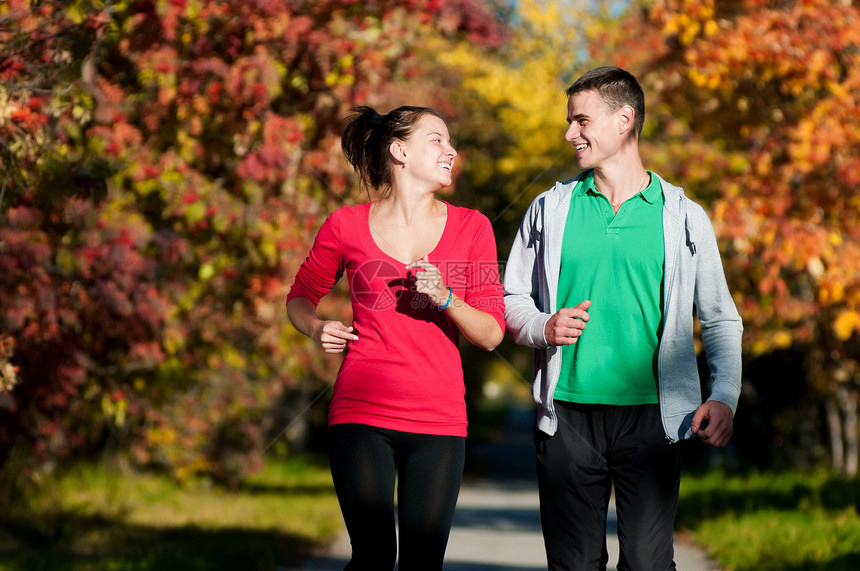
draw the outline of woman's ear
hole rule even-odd
[[[394,160],[404,166],[406,165],[406,151],[402,141],[396,140],[391,143],[389,147],[389,151]]]

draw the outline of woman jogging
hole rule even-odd
[[[334,484],[352,545],[352,558],[346,570],[393,570],[398,551],[394,501],[396,484],[400,571],[441,570],[463,471],[467,422],[464,380],[458,342],[460,335],[490,352],[504,336],[504,309],[493,230],[485,215],[437,199],[434,193],[450,185],[456,155],[445,122],[434,109],[404,106],[382,115],[369,107],[360,107],[347,121],[341,144],[345,154],[374,201],[335,210],[322,225],[287,297],[288,316],[297,329],[318,342],[326,353],[345,352],[329,410],[330,458]],[[351,325],[317,316],[317,305],[344,273],[349,283],[353,317]]]

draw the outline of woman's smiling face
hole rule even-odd
[[[408,141],[404,141],[405,160],[406,168],[410,175],[417,178],[435,182],[443,187],[449,186],[452,182],[452,175],[454,158],[458,155],[452,144],[447,126],[443,120],[433,115],[427,114],[419,119],[413,132]]]

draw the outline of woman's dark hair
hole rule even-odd
[[[606,105],[609,111],[613,113],[625,105],[629,105],[635,110],[634,129],[637,137],[641,135],[643,129],[645,117],[645,100],[643,90],[634,76],[626,70],[611,66],[603,66],[588,71],[567,88],[566,95],[570,97],[581,92],[596,90]]]
[[[353,109],[354,113],[346,119],[342,140],[342,149],[347,159],[368,191],[372,189],[382,191],[384,197],[389,194],[392,181],[391,158],[388,150],[391,143],[396,140],[407,141],[412,134],[416,124],[422,116],[429,114],[441,118],[440,114],[432,108],[411,106],[402,106],[382,116],[370,106],[361,106]]]

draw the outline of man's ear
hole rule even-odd
[[[402,141],[396,140],[391,143],[389,147],[389,151],[392,157],[398,162],[405,166],[407,159],[406,155],[406,151]]]
[[[625,105],[617,113],[619,133],[622,135],[633,129],[635,122],[635,111],[630,105]]]

